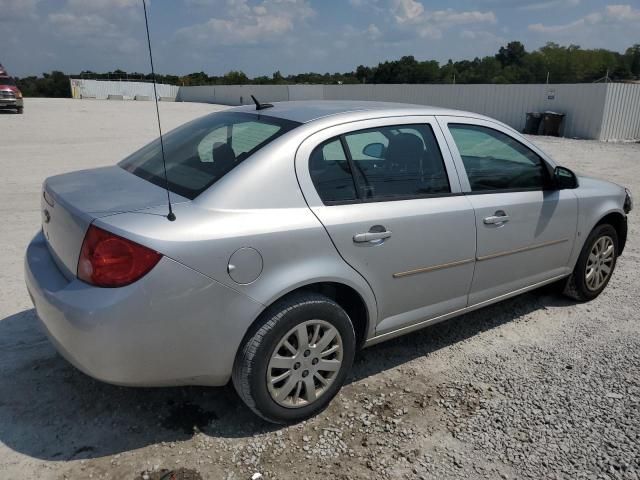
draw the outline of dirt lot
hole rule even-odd
[[[81,374],[59,357],[40,331],[23,282],[23,250],[40,223],[39,190],[44,177],[69,170],[112,164],[156,136],[152,103],[26,99],[25,115],[0,114],[0,219],[0,281],[3,287],[0,303],[0,479],[112,478],[121,480],[173,478],[248,479],[258,472],[268,479],[490,478],[640,479],[640,250],[638,210],[631,216],[629,242],[608,289],[595,302],[577,305],[546,290],[534,292],[361,352],[347,385],[325,413],[304,423],[284,429],[257,420],[242,404],[231,388],[128,389],[102,384]],[[539,137],[534,140],[568,168],[628,185],[640,198],[640,144],[612,144]],[[217,108],[207,104],[162,104],[162,116],[167,129]],[[172,477],[166,471],[184,469]]]

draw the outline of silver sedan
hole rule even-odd
[[[243,401],[260,416],[272,422],[294,422],[321,411],[343,385],[357,349],[407,333],[550,283],[580,302],[593,299],[604,290],[625,247],[631,196],[623,187],[600,180],[575,176],[507,125],[476,114],[410,105],[358,102],[286,102],[272,106],[242,107],[202,117],[164,136],[165,169],[160,141],[155,141],[114,166],[70,173],[46,179],[42,194],[42,228],[27,248],[25,264],[27,286],[43,325],[61,354],[82,371],[105,382],[134,386],[223,385],[231,379]],[[169,200],[173,214],[167,218]]]

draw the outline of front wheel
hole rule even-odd
[[[348,315],[337,303],[325,296],[311,292],[295,294],[275,304],[263,313],[256,328],[248,335],[236,358],[232,375],[233,383],[242,400],[257,414],[266,420],[275,423],[290,423],[303,420],[320,412],[326,407],[341,388],[351,367],[355,353],[355,333]]]
[[[610,280],[616,265],[618,250],[618,237],[615,228],[608,224],[597,225],[588,237],[572,274],[567,281],[564,292],[568,296],[579,301],[587,301],[596,298],[605,288]]]
[[[24,107],[19,107],[16,109],[16,113],[19,114],[23,114],[24,112]]]

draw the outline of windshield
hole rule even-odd
[[[170,190],[192,200],[248,157],[281,135],[299,125],[295,122],[254,114],[235,112],[223,112],[209,115],[186,124],[163,136],[168,182]],[[165,180],[159,138],[119,163],[120,167],[144,179],[164,188]]]
[[[6,86],[7,85],[12,86],[16,86],[15,80],[13,78],[9,77],[0,77],[0,85]]]

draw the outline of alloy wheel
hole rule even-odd
[[[592,291],[597,291],[604,285],[612,273],[615,256],[615,249],[613,239],[609,236],[605,235],[597,239],[592,248],[588,258],[585,273],[585,283],[588,289]]]
[[[267,370],[267,382],[268,390],[273,400],[280,405],[289,408],[298,408],[311,404],[326,392],[335,379],[342,366],[343,350],[342,337],[336,328],[328,322],[316,319],[303,322],[287,332],[280,341],[272,353]]]

